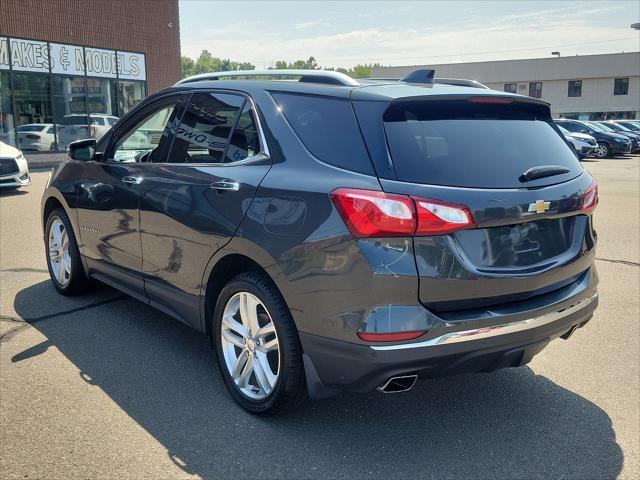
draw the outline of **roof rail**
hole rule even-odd
[[[459,86],[464,86],[476,88],[489,89],[487,86],[477,81],[468,79],[444,78],[436,78],[435,83],[452,85]]]
[[[303,82],[345,86],[359,86],[360,84],[355,80],[343,73],[334,71],[318,70],[289,69],[283,70],[243,70],[205,73],[188,77],[177,82],[175,85],[207,80],[219,80],[223,78],[242,77],[270,77],[269,79],[277,77],[299,77],[298,81]]]

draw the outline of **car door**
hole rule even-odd
[[[270,162],[265,143],[260,138],[257,116],[251,100],[239,94],[221,92],[193,93],[180,123],[173,128],[174,140],[166,163],[151,162],[145,163],[145,188],[141,198],[140,225],[146,291],[152,305],[197,328],[201,328],[200,322],[199,299],[203,272],[208,261],[215,252],[230,241],[255,195],[258,186],[270,168]]]
[[[162,99],[149,105],[128,120],[112,135],[100,161],[83,162],[83,170],[78,183],[77,210],[82,252],[85,257],[89,274],[138,298],[147,301],[142,274],[142,251],[140,239],[139,210],[141,192],[144,187],[144,165],[140,159],[157,158],[164,159],[169,150],[171,138],[165,130],[167,125],[182,114],[181,98],[176,96]]]

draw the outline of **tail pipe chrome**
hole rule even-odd
[[[376,388],[381,392],[386,394],[391,393],[398,393],[407,391],[411,389],[415,384],[417,379],[417,375],[407,375],[403,376],[392,377],[386,382],[382,385]]]

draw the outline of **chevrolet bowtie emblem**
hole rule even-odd
[[[546,212],[550,207],[550,202],[549,202],[542,200],[538,200],[534,203],[529,204],[528,211],[529,212],[533,213],[534,212],[540,214]]]

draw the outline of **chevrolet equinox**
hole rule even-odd
[[[598,202],[597,182],[582,167],[551,117],[549,104],[538,99],[490,90],[477,82],[434,78],[432,70],[419,70],[400,80],[355,80],[336,72],[291,70],[211,73],[188,78],[142,101],[99,140],[81,140],[69,145],[69,158],[53,171],[41,203],[48,267],[54,287],[65,296],[87,290],[90,278],[108,284],[210,336],[227,390],[243,409],[266,416],[291,410],[307,397],[322,398],[343,390],[395,392],[409,390],[418,378],[523,366],[555,338],[567,338],[591,319],[597,303],[593,212]]]

